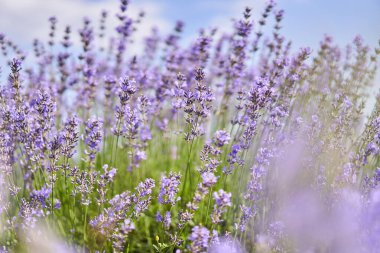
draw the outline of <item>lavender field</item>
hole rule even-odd
[[[0,252],[131,252],[286,253],[380,253],[380,86],[376,79],[380,46],[371,47],[358,35],[345,47],[335,44],[333,36],[322,37],[318,48],[292,48],[292,38],[287,38],[282,34],[283,19],[287,17],[279,4],[269,0],[257,16],[249,6],[230,22],[231,30],[224,27],[206,28],[193,35],[190,43],[182,42],[186,24],[180,21],[172,24],[168,34],[154,27],[146,38],[140,39],[137,34],[148,12],[133,16],[128,13],[132,4],[127,0],[120,0],[117,13],[105,10],[97,16],[83,19],[79,31],[60,23],[59,16],[52,16],[47,22],[49,40],[34,39],[29,52],[4,33],[0,33],[1,72],[0,99]],[[116,18],[117,27],[108,27],[106,20]],[[143,48],[140,52],[134,50],[136,44]],[[371,97],[376,100],[374,105],[368,102]]]

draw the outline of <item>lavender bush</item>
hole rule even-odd
[[[371,50],[358,36],[344,49],[335,45],[331,37],[326,36],[317,48],[291,49],[291,41],[281,35],[281,23],[284,13],[273,1],[268,2],[260,17],[251,18],[251,9],[246,7],[242,16],[233,21],[230,34],[218,29],[203,29],[188,47],[181,40],[184,24],[178,21],[170,34],[161,34],[156,28],[142,43],[133,41],[145,14],[134,17],[128,15],[129,0],[121,0],[118,13],[101,12],[98,19],[85,18],[79,32],[80,44],[74,43],[74,31],[68,26],[61,26],[57,17],[49,18],[49,41],[34,40],[33,51],[28,56],[4,34],[0,34],[1,51],[10,66],[2,66],[2,72],[10,74],[0,87],[0,252],[272,252],[379,252],[380,241],[380,94],[370,115],[365,107],[369,91],[375,77],[380,46]],[[143,53],[136,54],[130,50],[132,42],[144,45]],[[119,19],[116,29],[106,26],[106,20],[115,16]]]

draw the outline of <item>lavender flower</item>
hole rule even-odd
[[[219,130],[215,132],[214,137],[214,141],[217,147],[221,147],[225,145],[229,142],[231,138],[228,132],[227,132],[223,130]]]
[[[99,199],[97,199],[98,206],[99,205],[103,205],[106,201],[106,195],[108,191],[108,189],[106,186],[114,181],[114,178],[117,170],[114,168],[109,169],[108,163],[103,166],[104,173],[100,175],[98,181],[97,179],[98,188],[97,186],[97,191],[99,194]]]
[[[118,251],[123,251],[125,247],[125,242],[127,237],[129,233],[135,229],[135,227],[133,223],[130,219],[125,219],[120,225],[118,229],[112,236],[113,242],[112,244],[114,249]]]
[[[149,204],[150,204],[152,197],[151,198],[152,191],[155,186],[155,183],[153,179],[147,178],[144,182],[140,182],[138,186],[135,188],[137,192],[137,193],[133,195],[133,202],[135,203],[134,212],[134,216],[138,217],[140,215],[147,209]]]
[[[157,211],[155,218],[157,222],[162,222],[163,220],[163,218],[160,212],[161,211]]]
[[[171,224],[171,215],[170,211],[167,211],[164,218],[163,222],[165,229],[169,229]]]
[[[160,191],[158,197],[158,202],[162,204],[168,204],[175,205],[176,203],[180,198],[175,197],[179,190],[179,187],[181,176],[180,174],[173,173],[171,172],[168,177],[164,176],[162,176],[161,181],[161,186]]]
[[[190,236],[189,235],[189,240],[192,242],[189,248],[190,251],[196,253],[201,252],[205,252],[209,246],[210,234],[209,230],[207,228],[200,226],[196,226],[192,228],[192,232]]]
[[[221,218],[221,216],[225,210],[225,208],[232,205],[231,202],[231,193],[228,193],[221,189],[217,192],[215,192],[214,191],[213,196],[215,200],[214,210],[212,214],[211,213],[211,218],[213,223],[218,223],[222,221]]]
[[[95,159],[95,155],[97,152],[99,148],[99,146],[102,140],[103,131],[102,130],[102,121],[99,120],[95,118],[91,118],[86,122],[85,137],[85,142],[89,149],[88,152],[91,161]]]
[[[202,182],[198,184],[197,189],[191,202],[187,203],[187,208],[191,210],[192,212],[197,210],[198,208],[198,204],[204,199],[207,194],[209,190],[217,181],[217,177],[211,172],[207,172],[207,171],[201,174]],[[183,227],[183,224],[179,225]],[[191,218],[191,216],[188,217]]]
[[[206,187],[210,187],[214,185],[216,183],[217,179],[217,178],[213,173],[209,172],[206,172],[201,175],[202,179],[202,184]]]
[[[75,148],[79,139],[78,126],[78,119],[75,117],[73,117],[68,119],[65,123],[63,133],[62,131],[62,136],[63,144],[61,148],[63,156],[67,158],[71,158],[74,154],[75,152]]]
[[[127,102],[133,94],[137,91],[136,82],[135,80],[128,78],[130,77],[125,77],[121,79],[120,78],[119,84],[120,88],[119,95],[120,103],[122,106],[126,105]]]
[[[47,204],[48,199],[51,193],[51,189],[45,186],[39,190],[33,190],[30,194],[31,199],[34,200],[38,201],[42,206],[44,208],[48,207]]]
[[[130,192],[123,192],[123,193],[114,197],[109,201],[110,207],[106,209],[100,214],[90,221],[89,224],[99,232],[105,236],[110,237],[115,228],[115,226],[126,219],[126,215],[129,209],[132,205],[132,197]]]

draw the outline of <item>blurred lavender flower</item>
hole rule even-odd
[[[210,253],[243,253],[245,252],[239,242],[235,240],[233,240],[233,238],[226,237],[224,238],[219,238],[218,242],[212,243],[209,248],[207,252]]]
[[[163,222],[165,229],[169,229],[171,224],[171,215],[170,211],[167,211],[164,218]]]
[[[123,106],[125,106],[128,101],[133,94],[137,91],[136,82],[134,79],[130,79],[129,77],[125,77],[119,80],[119,90],[120,88],[119,94],[120,104]]]
[[[109,201],[110,207],[106,209],[100,214],[90,221],[89,224],[98,232],[105,236],[110,237],[115,228],[116,225],[126,219],[126,215],[129,209],[132,205],[132,197],[130,192],[123,192],[123,193],[115,196]]]
[[[103,205],[106,201],[106,195],[109,189],[107,188],[107,184],[109,184],[113,182],[116,174],[116,168],[111,168],[110,170],[108,164],[104,164],[103,167],[104,173],[100,175],[98,181],[97,179],[98,188],[97,186],[97,191],[99,194],[99,199],[97,199],[98,206],[99,205]]]
[[[149,204],[150,204],[152,197],[151,198],[152,191],[155,186],[155,182],[153,179],[147,178],[144,182],[140,182],[138,186],[134,189],[136,189],[137,193],[132,196],[134,204],[135,202],[134,212],[134,216],[138,217],[140,215],[147,209]]]
[[[125,246],[125,242],[129,233],[135,229],[135,227],[133,223],[130,219],[125,219],[120,225],[118,229],[112,236],[113,242],[112,244],[114,249],[121,252],[124,250]]]
[[[39,190],[33,190],[30,194],[31,199],[37,201],[41,204],[43,208],[47,208],[47,201],[51,193],[51,189],[45,186]]]
[[[214,137],[214,141],[217,147],[221,147],[225,145],[229,142],[231,138],[228,132],[227,132],[223,130],[219,130],[215,132]]]
[[[230,193],[225,192],[225,191],[221,189],[218,191],[213,193],[213,196],[215,200],[215,203],[213,212],[211,215],[212,222],[216,224],[217,223],[221,222],[221,216],[225,211],[226,207],[231,206],[231,198],[232,194]]]
[[[200,226],[196,226],[192,228],[192,232],[190,236],[189,235],[189,239],[191,242],[189,249],[190,251],[195,253],[204,252],[206,251],[209,245],[210,235],[210,233],[208,229],[204,227]]]
[[[174,173],[170,172],[168,177],[164,176],[162,176],[161,181],[161,186],[160,191],[158,197],[158,202],[162,204],[168,204],[175,205],[178,200],[181,198],[177,198],[175,197],[179,190],[179,187],[181,176],[179,173]]]
[[[209,172],[206,172],[201,175],[202,179],[202,182],[203,186],[208,187],[208,188],[212,186],[216,183],[217,179],[217,178],[213,173]]]

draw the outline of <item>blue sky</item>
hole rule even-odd
[[[302,46],[309,45],[315,47],[318,43],[325,33],[333,35],[336,41],[341,44],[345,44],[350,41],[356,34],[361,34],[370,45],[374,46],[380,38],[380,0],[279,0],[277,6],[285,10],[285,17],[283,25],[283,31],[285,35],[293,40],[296,46]],[[215,24],[215,20],[226,20],[240,14],[245,6],[250,6],[255,10],[255,14],[261,12],[264,1],[256,0],[238,1],[240,0],[194,0],[190,1],[184,0],[160,0],[156,2],[162,3],[164,16],[171,21],[178,19],[184,19],[187,25],[186,31],[191,35],[201,27],[210,24]]]
[[[277,6],[285,10],[285,18],[283,24],[283,32],[286,37],[292,39],[295,47],[306,46],[316,47],[325,33],[332,35],[339,44],[343,45],[351,41],[356,34],[361,34],[366,42],[374,47],[380,37],[380,0],[277,0]],[[96,18],[101,9],[116,10],[119,0],[0,0],[0,31],[8,34],[11,39],[26,46],[30,45],[31,41],[34,37],[46,37],[48,25],[46,21],[49,16],[56,15],[62,28],[65,23],[73,24],[78,23],[83,15]],[[259,0],[132,0],[130,12],[135,14],[142,9],[146,9],[147,17],[145,24],[141,29],[141,36],[147,33],[151,25],[157,25],[165,32],[169,31],[175,21],[180,19],[186,22],[185,35],[187,39],[193,38],[200,27],[219,26],[227,29],[230,25],[230,18],[239,17],[244,7],[249,6],[253,8],[255,16],[260,14],[266,1]]]

